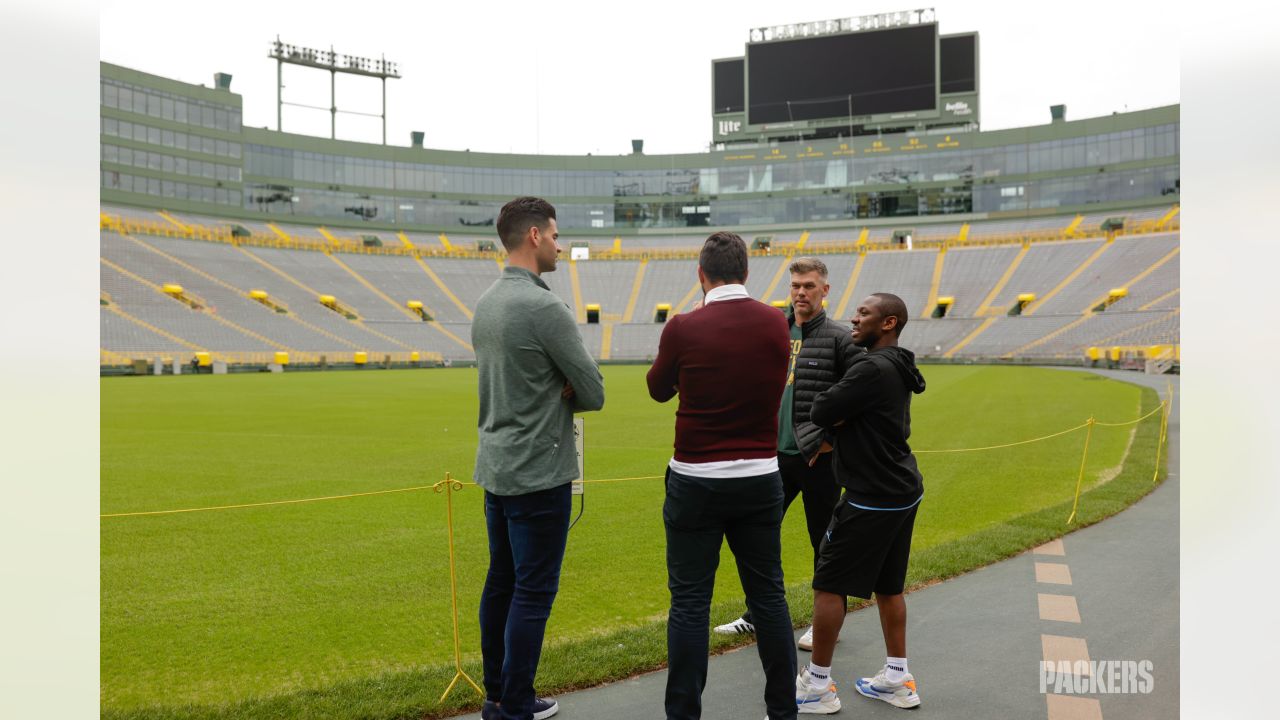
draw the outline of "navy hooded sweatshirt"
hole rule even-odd
[[[871,508],[890,509],[909,506],[919,501],[923,493],[922,477],[909,445],[911,396],[925,391],[925,381],[914,363],[914,353],[904,348],[895,346],[872,350],[857,357],[840,380],[815,398],[811,410],[811,420],[820,427],[836,429],[833,465],[837,480],[846,490],[849,501]]]

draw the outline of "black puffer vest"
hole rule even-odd
[[[809,461],[818,453],[823,442],[834,442],[834,432],[823,430],[810,421],[811,404],[816,396],[842,378],[853,359],[865,351],[852,343],[851,329],[829,318],[825,311],[821,311],[802,326],[802,347],[796,360],[793,399],[793,417],[796,440],[804,458]],[[789,325],[794,325],[795,320],[793,312],[789,307],[787,311]]]

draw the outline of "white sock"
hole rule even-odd
[[[812,663],[809,664],[810,684],[814,690],[824,691],[829,687],[830,683],[831,667],[825,667],[817,666]]]
[[[891,684],[900,684],[908,672],[908,663],[907,658],[886,657],[886,681]]]

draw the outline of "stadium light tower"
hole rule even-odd
[[[336,115],[340,113],[382,118],[382,144],[386,145],[386,82],[388,78],[397,79],[401,77],[397,63],[387,61],[384,55],[378,59],[339,54],[331,47],[329,51],[284,44],[277,35],[268,56],[277,60],[277,130],[282,132],[282,107],[286,104],[320,110],[328,110],[331,115],[331,138],[336,140]],[[283,79],[282,68],[285,63],[329,71],[331,75],[331,91],[330,104],[328,108],[298,103],[287,103],[282,100]],[[336,73],[343,73],[381,79],[382,113],[378,114],[339,110],[336,104]]]

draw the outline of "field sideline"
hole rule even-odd
[[[303,504],[101,520],[101,700],[105,717],[355,716],[385,718],[430,716],[474,704],[474,696],[457,690],[444,707],[435,704],[452,674],[444,499],[421,491]],[[474,369],[240,375],[196,378],[105,378],[101,384],[101,513],[114,513],[252,503],[431,485],[448,472],[469,481],[474,457],[476,404]],[[664,658],[666,595],[660,479],[589,485],[583,517],[573,531],[539,680],[541,690],[588,685],[653,666]],[[920,454],[926,488],[913,548],[912,583],[942,578],[998,559],[1065,531],[1085,434],[1081,431],[1043,442],[983,453]],[[923,366],[929,389],[913,403],[913,448],[934,450],[994,445],[1058,432],[1094,416],[1105,421],[1130,421],[1158,404],[1154,392],[1089,374],[1021,367]],[[659,476],[670,454],[675,403],[654,404],[644,390],[644,366],[607,366],[605,412],[586,415],[588,479]],[[1081,522],[1090,523],[1120,509],[1151,488],[1157,416],[1135,427],[1094,429],[1090,447]],[[455,499],[459,594],[464,660],[478,680],[478,636],[475,614],[487,556],[478,488],[466,487]],[[810,558],[799,506],[784,525],[784,565],[797,624],[807,619]],[[741,594],[731,560],[721,564],[713,619],[728,620],[740,610]]]

